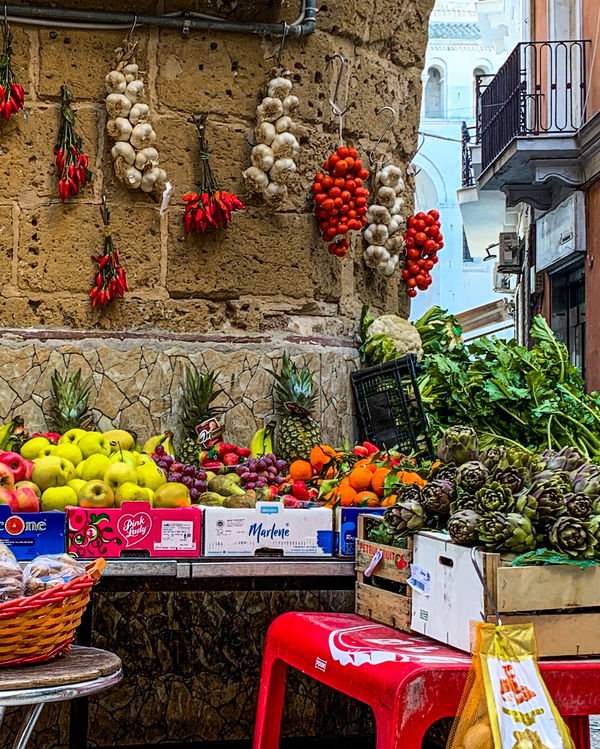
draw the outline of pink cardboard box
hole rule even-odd
[[[67,550],[83,558],[98,557],[116,558],[123,557],[199,557],[201,552],[202,509],[195,507],[165,509],[151,508],[147,502],[127,502],[120,508],[93,508],[67,507]]]

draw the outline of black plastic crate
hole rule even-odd
[[[428,434],[427,420],[423,407],[417,380],[418,368],[416,355],[410,354],[404,357],[389,362],[353,372],[351,376],[359,428],[362,438],[387,448],[398,447],[400,451],[408,454],[416,452],[433,459],[433,450]]]

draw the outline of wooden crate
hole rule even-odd
[[[446,534],[430,531],[417,534],[410,549],[401,549],[368,541],[366,535],[371,524],[380,522],[380,518],[363,515],[359,523],[356,564],[357,575],[356,598],[356,612],[366,617],[402,630],[420,633],[465,651],[469,652],[472,622],[481,620],[482,614],[490,623],[496,620],[471,561],[471,549],[453,544]],[[503,624],[534,622],[540,656],[600,655],[600,566],[581,568],[571,565],[511,567],[512,556],[477,551],[477,560],[489,588],[496,599]],[[404,586],[410,575],[410,563],[425,570],[431,574],[431,590],[428,596]],[[364,573],[377,549],[382,551],[383,559],[370,578],[365,578]],[[386,587],[398,585],[398,591],[389,591]]]

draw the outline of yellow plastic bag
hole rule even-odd
[[[537,665],[537,653],[533,625],[525,624],[498,626],[479,622],[476,627],[473,661],[459,710],[446,749],[575,749],[567,727],[558,712],[543,681]]]

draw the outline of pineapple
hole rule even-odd
[[[212,371],[202,374],[191,364],[186,368],[183,395],[183,411],[182,422],[184,434],[179,456],[179,461],[187,465],[199,465],[199,447],[196,427],[209,419],[216,418],[226,411],[224,407],[211,405],[216,398],[225,391],[216,388],[217,372]]]
[[[317,398],[315,393],[312,374],[306,365],[300,369],[290,359],[285,352],[280,373],[271,372],[275,378],[275,397],[277,409],[280,419],[278,433],[278,455],[289,463],[300,458],[307,459],[312,448],[321,443],[320,424],[310,415]]]
[[[51,377],[52,396],[54,401],[50,416],[50,430],[61,435],[73,428],[89,429],[92,423],[92,417],[88,407],[88,401],[92,383],[92,377],[82,380],[81,370],[64,378],[55,369]]]

